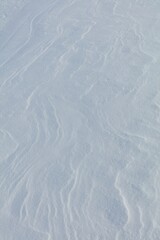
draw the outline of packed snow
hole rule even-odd
[[[160,240],[160,89],[160,0],[0,0],[0,7],[0,240]]]

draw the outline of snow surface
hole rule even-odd
[[[160,0],[154,0],[0,0],[0,7],[0,240],[160,240],[160,235],[160,85]]]

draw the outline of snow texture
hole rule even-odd
[[[0,0],[0,7],[0,240],[160,240],[160,189],[159,185],[160,175],[160,0]]]

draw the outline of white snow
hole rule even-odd
[[[160,33],[160,0],[153,0],[15,0],[0,0],[0,7],[0,240],[160,240],[160,189],[159,185],[160,175]]]

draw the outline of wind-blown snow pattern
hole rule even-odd
[[[160,175],[160,33],[160,0],[23,0],[0,0],[0,7],[0,240],[160,240],[160,189],[159,185]]]

